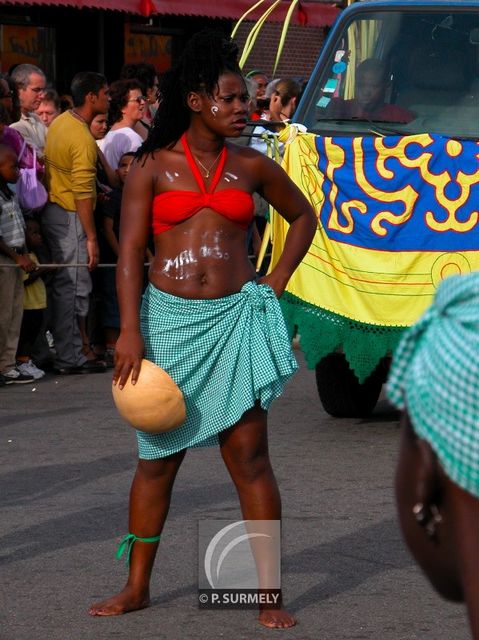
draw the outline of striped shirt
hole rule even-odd
[[[16,195],[12,194],[10,198],[0,191],[0,236],[7,246],[13,248],[23,248],[25,245],[25,223]]]

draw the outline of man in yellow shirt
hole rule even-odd
[[[94,360],[87,360],[82,351],[82,340],[79,322],[87,316],[91,283],[90,272],[99,262],[99,251],[93,214],[96,198],[95,180],[96,176],[97,147],[88,127],[96,115],[108,112],[109,92],[106,77],[94,72],[80,72],[74,78],[71,86],[74,108],[57,117],[49,127],[45,146],[46,174],[49,201],[42,215],[42,230],[53,261],[62,264],[85,264],[85,267],[67,267],[57,269],[51,284],[51,325],[56,354],[54,364],[55,372],[62,374],[90,373],[105,371],[105,364]]]

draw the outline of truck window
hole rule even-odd
[[[408,134],[424,132],[438,133],[454,137],[479,138],[479,12],[454,8],[443,10],[422,11],[401,7],[400,10],[369,10],[356,13],[328,45],[306,91],[298,112],[299,120],[311,131],[326,135],[350,135],[370,132]]]

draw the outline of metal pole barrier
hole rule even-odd
[[[87,269],[88,265],[83,263],[69,263],[65,264],[51,263],[39,263],[37,268],[46,268],[50,269],[59,268],[79,268],[83,267]],[[95,266],[95,268],[116,268],[118,263],[102,263]],[[21,268],[18,264],[13,263],[11,264],[0,264],[0,268]],[[254,261],[255,256],[250,254],[248,257]],[[151,263],[144,263],[143,267],[149,267]]]
[[[89,264],[79,263],[68,263],[64,264],[52,263],[39,263],[37,266],[40,268],[47,268],[51,269],[56,268],[79,268],[83,267],[87,268]],[[115,263],[103,263],[98,265],[94,268],[106,268],[115,267],[118,265]],[[12,263],[14,264],[1,264],[0,268],[8,267],[6,268],[21,268],[18,264]],[[148,266],[151,264],[145,262],[143,266]]]

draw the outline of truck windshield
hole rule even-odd
[[[306,90],[297,118],[311,131],[327,135],[347,135],[367,132],[408,134],[424,132],[437,133],[453,137],[479,138],[479,11],[468,11],[458,8],[413,10],[402,7],[399,9],[357,13],[344,27],[337,37],[330,41],[321,66],[317,68]]]

